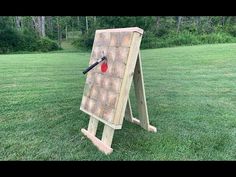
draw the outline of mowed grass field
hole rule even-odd
[[[107,156],[102,153],[87,139],[81,133],[81,128],[87,128],[89,116],[79,110],[86,76],[82,74],[83,69],[87,67],[90,53],[80,53],[72,52],[62,53],[0,55],[0,160],[236,160],[236,44],[218,44],[216,45],[206,45],[146,50],[141,51],[148,109],[151,124],[157,127],[157,133],[150,133],[124,120],[123,129],[115,131],[112,147],[114,150],[112,154]],[[99,123],[98,136],[101,137],[103,125]],[[137,116],[137,110],[133,103],[134,115]],[[133,90],[130,95],[134,104],[134,93]]]

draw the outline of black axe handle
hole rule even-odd
[[[84,73],[82,74],[85,74],[95,67],[97,65],[102,62],[102,61],[106,59],[106,56],[104,56],[99,59],[94,63],[82,72]]]

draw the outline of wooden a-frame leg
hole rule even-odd
[[[149,120],[149,115],[148,115],[146,99],[145,92],[143,77],[141,62],[141,57],[139,52],[135,68],[133,79],[134,83],[135,93],[137,100],[138,109],[139,119],[134,118],[132,114],[130,99],[128,99],[126,110],[126,119],[134,123],[139,125],[145,129],[149,131],[156,132],[156,127],[150,125]]]
[[[111,147],[112,139],[113,139],[114,129],[108,126],[109,125],[104,125],[103,135],[102,136],[102,140],[99,139],[95,136],[96,134],[98,124],[98,120],[91,116],[89,121],[88,130],[82,129],[81,130],[81,131],[86,137],[92,141],[92,142],[98,149],[106,154],[110,154],[113,150]]]
[[[102,138],[102,142],[109,146],[111,146],[114,133],[114,129],[109,126],[105,124],[104,127]]]
[[[98,120],[92,117],[91,116],[89,121],[88,128],[88,132],[94,136],[96,135],[98,124]]]
[[[130,98],[128,98],[127,104],[125,112],[125,119],[130,122],[132,122],[133,117],[131,105]]]
[[[125,119],[130,122],[134,123],[138,125],[140,125],[140,120],[137,119],[133,117],[133,115],[132,111],[130,98],[129,97],[127,104],[125,112]]]

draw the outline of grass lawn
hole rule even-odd
[[[125,121],[122,129],[115,132],[112,146],[114,150],[108,157],[96,149],[89,140],[85,138],[80,131],[81,127],[86,129],[89,116],[79,110],[85,79],[82,70],[87,67],[90,53],[63,52],[57,53],[0,55],[0,160],[236,160],[236,44],[218,44],[216,45],[205,45],[144,50],[141,52],[142,56],[147,102],[151,125],[157,126],[157,133],[150,133],[133,124]],[[99,136],[101,136],[103,125],[99,124]],[[137,115],[134,103],[134,115]],[[134,93],[132,92],[131,97],[134,101]]]

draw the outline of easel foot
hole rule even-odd
[[[148,131],[153,132],[157,132],[157,131],[156,127],[152,126],[153,125],[148,125]],[[132,118],[132,121],[131,122],[140,126],[141,126],[140,120],[136,119],[137,118]]]
[[[101,151],[107,155],[111,153],[112,153],[113,149],[104,143],[99,139],[90,133],[86,130],[85,129],[81,129],[81,131],[87,138],[91,140],[94,145]]]

